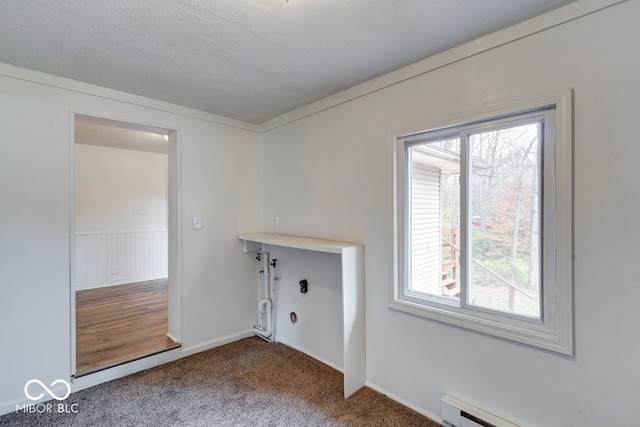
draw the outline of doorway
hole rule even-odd
[[[174,130],[78,114],[73,114],[74,125],[72,188],[71,282],[72,316],[72,372],[75,378],[175,348],[180,346],[179,262],[177,237],[178,189],[177,134]]]

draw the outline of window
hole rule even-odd
[[[573,354],[572,295],[572,147],[571,91],[563,91],[496,108],[488,109],[430,125],[394,136],[395,162],[395,279],[391,307],[426,317],[565,354]]]

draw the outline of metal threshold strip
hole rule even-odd
[[[105,370],[132,362],[152,356],[158,354],[173,350],[181,347],[181,343],[176,343],[175,345],[155,351],[143,354],[142,355],[127,359],[114,363],[113,363],[86,371],[77,373],[71,377],[78,378]]]

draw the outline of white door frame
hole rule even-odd
[[[69,248],[70,260],[70,281],[69,285],[70,297],[70,329],[71,335],[70,350],[70,378],[73,379],[76,373],[76,294],[75,285],[76,281],[75,214],[75,175],[74,164],[75,130],[76,115],[80,115],[122,122],[137,127],[151,127],[166,130],[168,135],[168,224],[168,285],[169,305],[168,336],[178,343],[182,343],[182,310],[181,231],[180,227],[181,219],[181,185],[180,134],[178,130],[147,123],[142,123],[120,118],[107,117],[96,114],[72,110],[70,114],[70,124],[69,161],[70,173],[69,177],[70,221],[69,227],[70,233],[70,244]]]

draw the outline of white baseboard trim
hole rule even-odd
[[[132,277],[126,278],[110,281],[91,283],[80,284],[76,285],[75,290],[78,291],[86,290],[119,285],[135,283],[146,281],[162,279],[166,279],[168,277],[166,273],[164,274],[155,275],[136,277]]]
[[[184,357],[198,353],[204,351],[245,338],[249,337],[254,336],[253,330],[246,330],[240,332],[202,343],[183,348],[182,349],[182,357]]]
[[[304,348],[289,342],[286,340],[279,340],[276,336],[276,341],[303,353],[307,354],[307,355],[340,372],[344,374],[344,369],[331,362]]]
[[[90,374],[72,380],[72,392],[79,391],[109,381],[123,377],[131,374],[167,363],[173,361],[178,360],[181,356],[180,348],[174,349],[140,359]]]
[[[383,388],[369,381],[365,381],[365,386],[370,388],[405,406],[422,415],[438,423],[442,424],[442,418],[422,408],[410,403],[405,400],[394,394],[389,392]]]
[[[174,337],[171,333],[167,332],[166,336],[175,342],[178,343],[180,343],[180,341]]]

